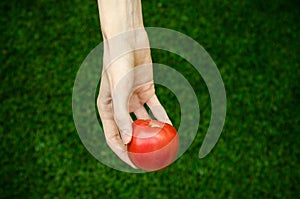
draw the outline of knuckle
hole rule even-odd
[[[100,95],[99,95],[97,99],[97,107],[100,112],[102,111],[106,111],[110,109],[111,100],[104,97]]]
[[[143,104],[144,103],[150,99],[151,97],[155,95],[155,91],[154,84],[148,84],[150,85],[146,85],[142,87],[141,87],[137,90],[137,94],[139,98],[139,102],[140,100]]]

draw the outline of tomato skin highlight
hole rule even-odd
[[[179,138],[175,128],[169,124],[160,122],[155,120],[136,120],[133,124],[133,136],[131,142],[127,146],[128,155],[131,160],[137,167],[147,171],[156,171],[161,170],[172,164],[176,157],[178,153],[179,145]]]

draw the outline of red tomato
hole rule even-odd
[[[160,122],[155,120],[136,120],[133,124],[133,136],[131,142],[127,145],[128,155],[131,160],[137,167],[147,171],[153,171],[162,170],[173,162],[176,158],[178,152],[179,144],[179,138],[175,128],[169,124]]]

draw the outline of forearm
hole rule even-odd
[[[101,26],[102,34],[104,39],[108,39],[120,33],[136,29],[143,28],[142,8],[141,4],[141,0],[98,0],[98,4]]]

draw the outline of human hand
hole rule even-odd
[[[97,105],[102,123],[107,144],[118,157],[133,168],[136,168],[130,160],[128,156],[126,145],[131,141],[132,135],[132,120],[129,113],[134,113],[137,119],[150,119],[150,117],[144,106],[146,104],[150,109],[156,119],[163,122],[171,124],[166,112],[160,103],[155,93],[153,78],[153,72],[151,56],[148,39],[147,37],[143,40],[148,48],[140,50],[134,50],[134,46],[130,40],[115,42],[116,43],[125,42],[125,46],[129,47],[129,52],[115,59],[115,48],[119,48],[120,46],[113,45],[109,42],[105,42],[104,53],[104,64],[100,86],[99,94],[97,100]]]

